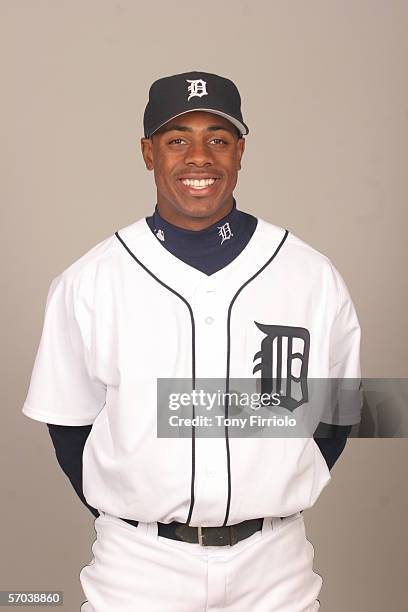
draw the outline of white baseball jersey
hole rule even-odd
[[[307,375],[318,378],[359,378],[360,326],[345,283],[327,258],[290,233],[261,219],[248,245],[229,265],[209,276],[188,265],[165,250],[142,218],[99,243],[54,279],[48,293],[43,330],[23,411],[30,418],[59,425],[93,425],[83,452],[83,491],[88,504],[111,515],[146,522],[187,522],[193,526],[231,525],[250,518],[286,516],[312,506],[332,476],[313,437],[277,438],[270,437],[166,438],[157,436],[157,378],[200,378],[262,378],[262,367],[255,367],[265,339],[272,329],[276,346],[285,334],[286,353],[305,364],[298,343],[308,344]]]

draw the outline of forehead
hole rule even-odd
[[[205,111],[190,111],[172,119],[162,126],[157,132],[158,134],[172,129],[178,126],[184,126],[192,129],[203,130],[217,126],[232,132],[235,130],[235,126],[228,120],[216,114]]]

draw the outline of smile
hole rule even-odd
[[[217,179],[215,178],[208,178],[206,179],[181,179],[182,184],[190,188],[197,189],[204,189],[214,184]]]

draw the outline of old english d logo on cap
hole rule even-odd
[[[176,117],[195,110],[209,112],[223,117],[231,122],[237,129],[242,136],[248,134],[249,130],[243,119],[241,111],[241,100],[239,92],[235,84],[229,79],[212,73],[193,71],[160,78],[151,85],[149,92],[149,99],[145,109],[143,122],[145,138],[149,138],[166,123]]]
[[[187,78],[187,82],[191,84],[188,88],[188,91],[190,95],[188,96],[187,101],[189,101],[192,97],[196,96],[201,97],[208,94],[206,90],[206,82],[201,79],[193,80],[188,80]]]

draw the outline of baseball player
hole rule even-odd
[[[146,168],[154,172],[158,200],[152,214],[123,227],[88,251],[52,281],[47,298],[43,330],[23,411],[26,416],[47,423],[59,463],[80,497],[94,515],[96,535],[92,560],[79,572],[86,599],[80,612],[193,612],[227,610],[231,612],[315,612],[323,579],[313,571],[314,549],[306,537],[303,510],[312,507],[331,479],[330,470],[343,450],[356,416],[351,416],[348,391],[336,394],[336,420],[326,408],[314,422],[312,435],[233,435],[232,418],[237,412],[228,394],[238,380],[270,392],[272,380],[279,380],[280,416],[311,415],[312,404],[303,386],[314,379],[360,380],[360,327],[347,287],[330,260],[287,230],[238,209],[234,194],[249,127],[243,121],[240,95],[233,81],[218,75],[197,71],[160,78],[150,88],[141,147]],[[197,390],[202,379],[219,382],[227,398],[220,409],[218,435],[199,435]],[[178,418],[177,433],[182,426],[181,412],[159,403],[161,381],[182,382],[193,398],[185,410],[188,435],[160,435],[159,422]],[[301,385],[301,396],[292,397],[295,386]]]

